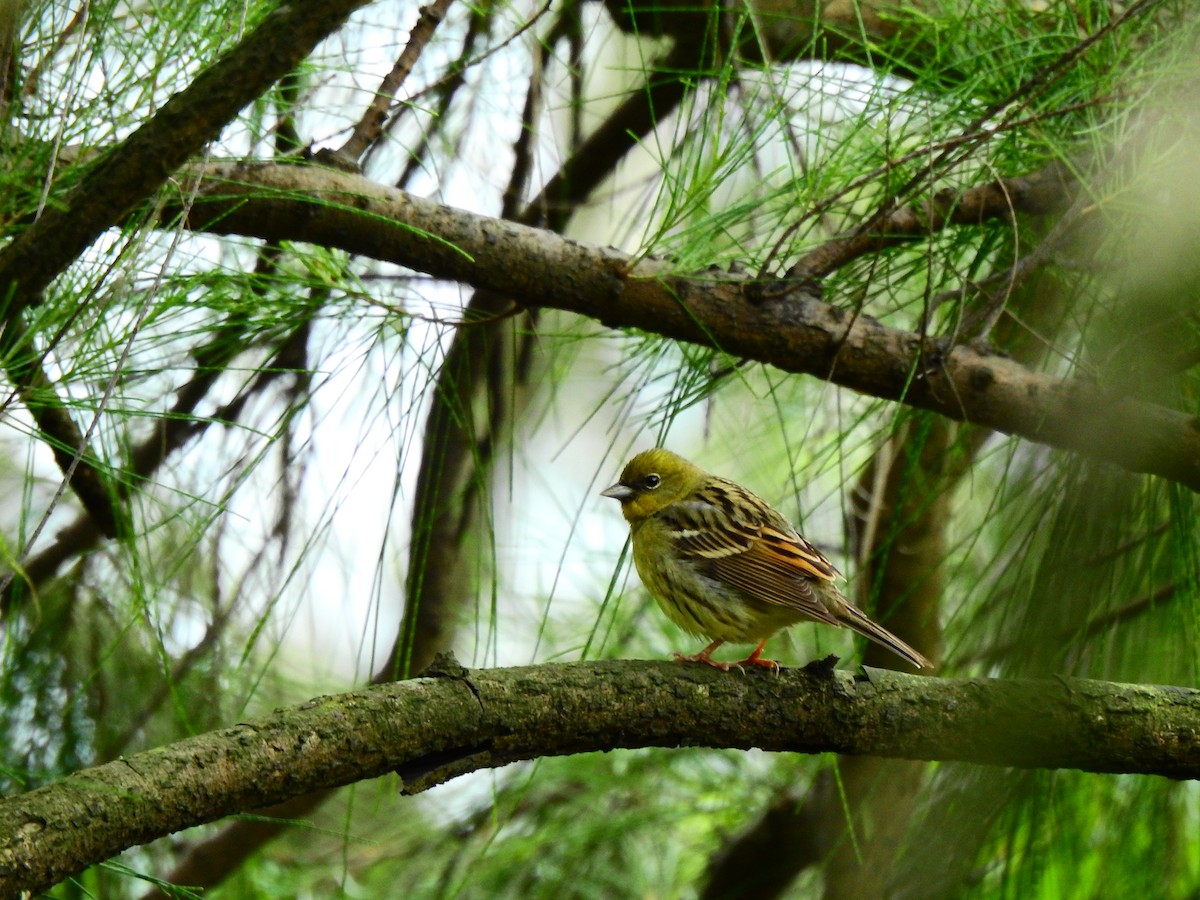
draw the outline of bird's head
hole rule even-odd
[[[639,453],[627,463],[617,483],[601,492],[602,496],[620,501],[624,518],[632,524],[640,522],[693,492],[707,477],[705,472],[667,449],[656,448]]]

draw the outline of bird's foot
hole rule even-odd
[[[767,668],[771,670],[773,674],[778,674],[780,667],[779,663],[773,660],[764,658],[760,656],[758,650],[748,657],[734,664],[739,668],[746,666],[757,666]]]
[[[773,674],[778,674],[780,667],[776,661],[764,658],[761,655],[766,642],[764,638],[747,658],[740,661],[736,664],[739,668],[748,665],[765,667],[771,670]]]
[[[726,672],[733,668],[734,664],[725,663],[714,659],[710,656],[708,649],[706,649],[697,653],[688,655],[677,651],[672,654],[676,661],[687,662],[696,662],[705,664]]]

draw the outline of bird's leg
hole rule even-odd
[[[776,661],[768,659],[762,658],[761,654],[766,642],[765,638],[748,657],[735,664],[740,667],[745,665],[760,666],[771,669],[774,673],[778,673],[780,666]]]
[[[711,657],[711,653],[725,642],[722,640],[715,640],[698,653],[690,655],[686,655],[677,651],[673,654],[676,661],[695,662],[703,663],[724,671],[728,671],[733,665],[715,660]]]

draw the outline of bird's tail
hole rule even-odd
[[[859,634],[887,648],[913,665],[918,668],[934,668],[934,664],[927,658],[891,632],[874,622],[864,613],[846,601],[844,608],[839,611],[839,621]]]

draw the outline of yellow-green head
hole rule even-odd
[[[628,462],[616,484],[601,492],[603,496],[617,499],[621,504],[623,515],[628,522],[635,524],[655,514],[667,506],[692,494],[710,476],[695,465],[666,449],[656,448],[639,453]]]

